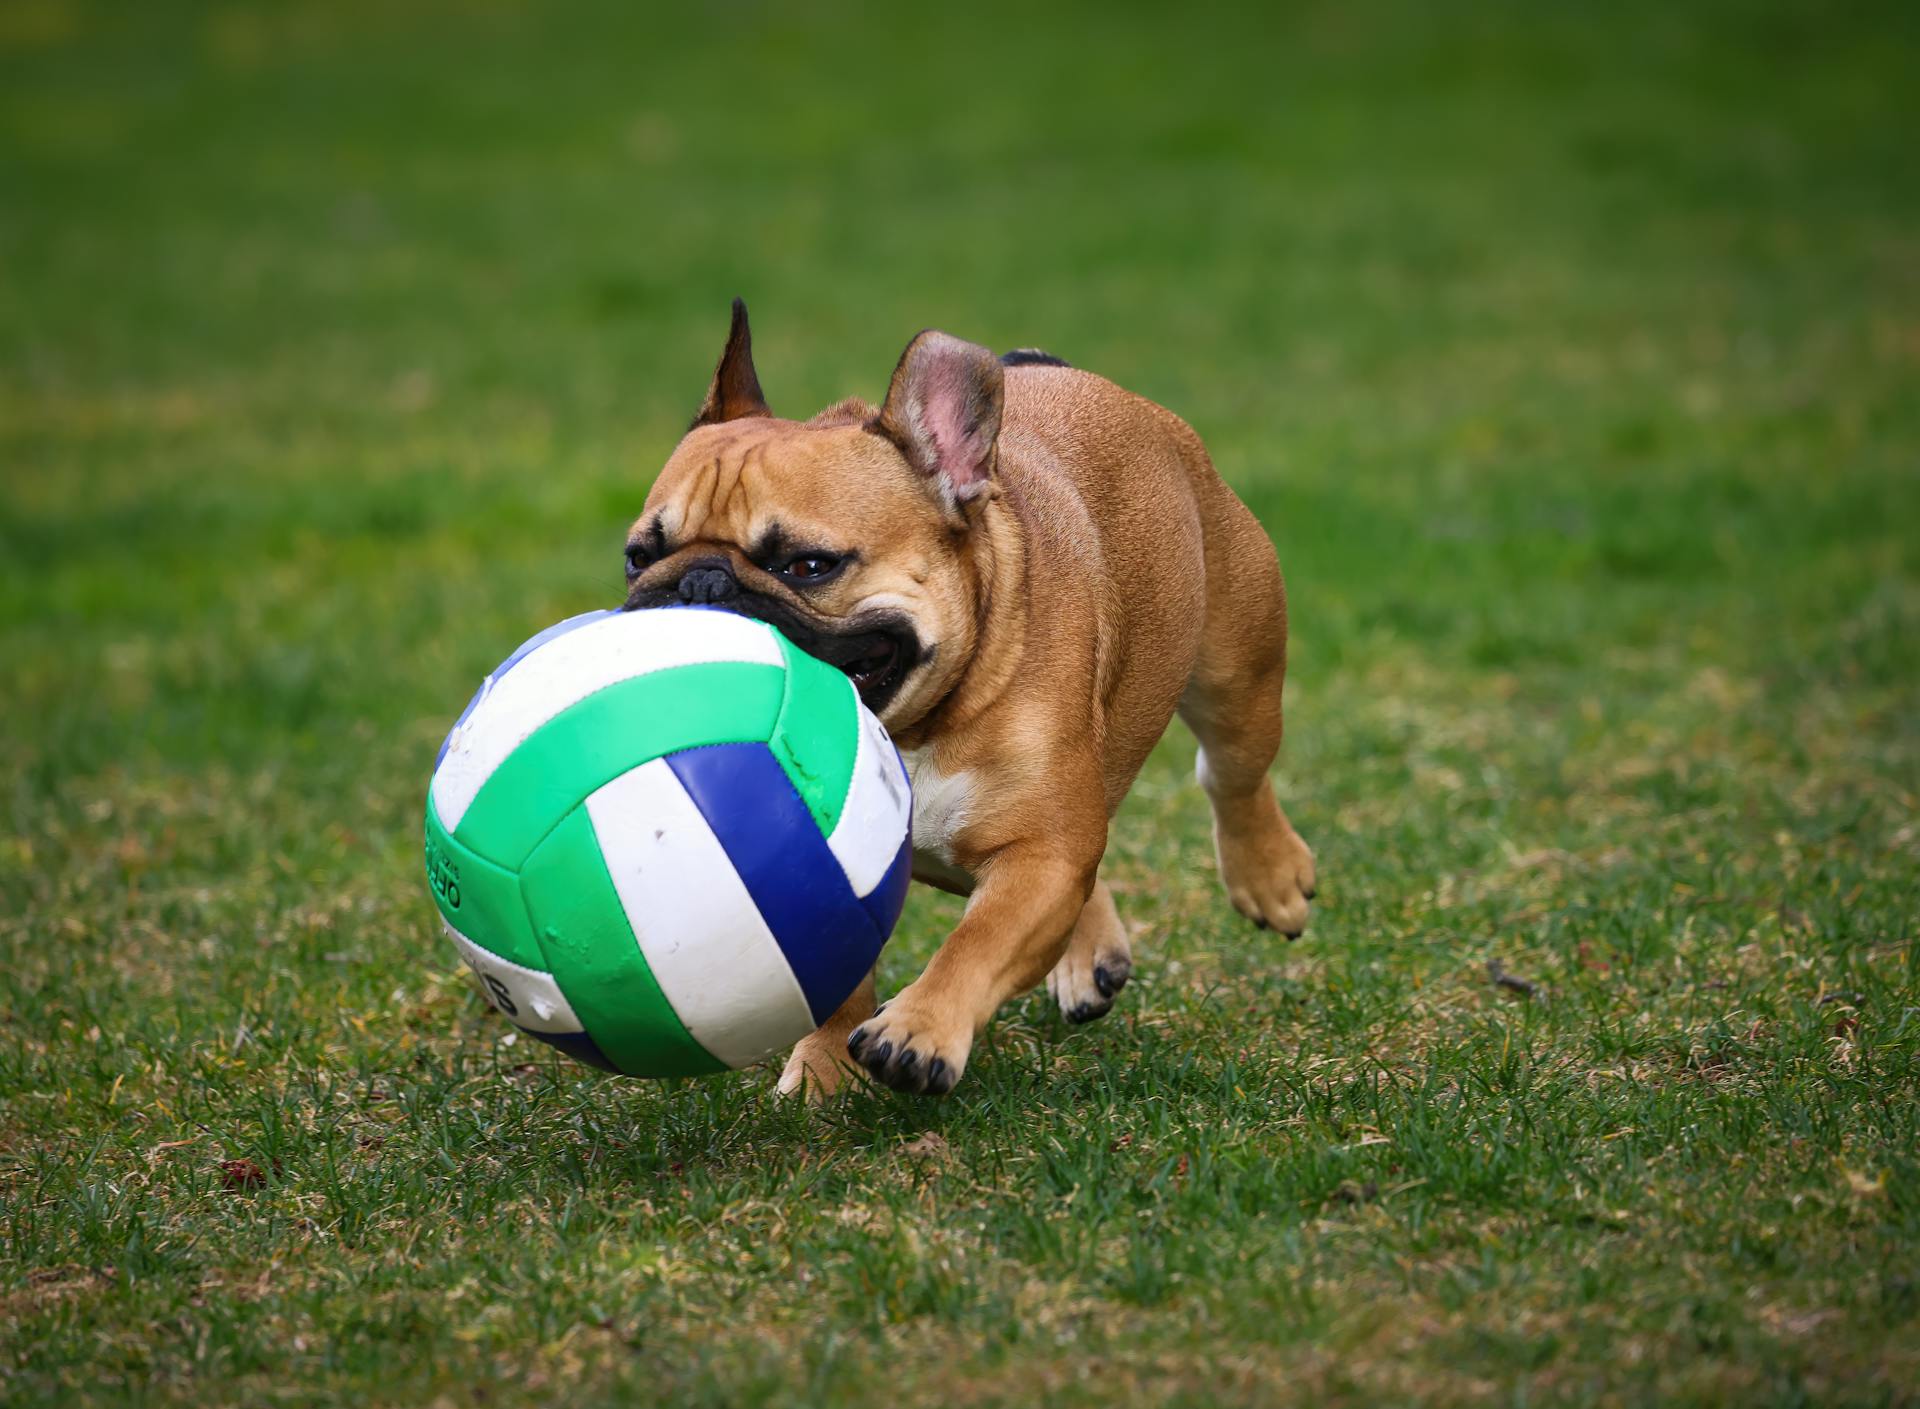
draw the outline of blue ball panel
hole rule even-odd
[[[683,750],[665,760],[707,821],[792,968],[816,1023],[826,1021],[874,965],[886,936],[854,893],[813,817],[772,752],[762,743],[735,743]]]
[[[540,1032],[522,1028],[522,1032],[552,1046],[577,1060],[605,1071],[618,1073],[620,1069],[608,1058],[590,1035],[585,1032],[563,1033]]]
[[[880,936],[890,936],[901,915],[912,878],[912,849],[910,836],[903,840],[900,850],[884,876],[860,902]]]

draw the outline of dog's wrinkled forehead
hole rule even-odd
[[[658,478],[635,530],[658,554],[693,542],[726,543],[759,550],[774,535],[792,540],[796,546],[852,546],[842,541],[862,532],[871,511],[899,510],[899,491],[907,486],[887,483],[900,477],[885,470],[886,444],[852,426],[818,426],[758,417],[697,428],[683,440]]]
[[[788,454],[783,454],[775,424],[763,418],[698,429],[684,440],[660,475],[638,528],[659,548],[673,548],[688,542],[732,542],[745,546],[766,535],[778,520],[779,502],[774,486]]]

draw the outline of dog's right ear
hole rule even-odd
[[[705,399],[692,424],[696,427],[747,417],[772,415],[760,387],[753,361],[747,311],[743,299],[736,297],[733,301],[729,336]]]
[[[892,376],[885,404],[869,428],[891,440],[915,470],[936,488],[949,513],[963,515],[968,506],[993,494],[1003,402],[1003,368],[990,350],[936,330],[927,330],[915,337],[904,352]]]

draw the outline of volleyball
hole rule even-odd
[[[603,1069],[636,1076],[689,1075],[747,1066],[791,1045],[834,1012],[871,968],[901,912],[911,870],[909,781],[896,748],[844,674],[796,649],[774,626],[718,610],[693,607],[589,612],[533,636],[486,679],[442,745],[428,791],[425,819],[426,878],[447,935],[494,1008],[525,1032]]]

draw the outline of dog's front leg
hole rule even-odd
[[[827,1021],[797,1044],[786,1064],[776,1090],[782,1095],[803,1094],[809,1101],[818,1102],[835,1093],[847,1078],[863,1075],[848,1056],[847,1039],[852,1030],[875,1011],[875,975],[870,971],[853,993]]]
[[[1005,1000],[1038,984],[1059,959],[1094,884],[1099,852],[1089,861],[1065,861],[1056,842],[1031,841],[1007,845],[977,869],[977,884],[961,921],[920,975],[850,1034],[846,1049],[877,1080],[904,1091],[946,1094],[963,1074],[974,1039]]]

